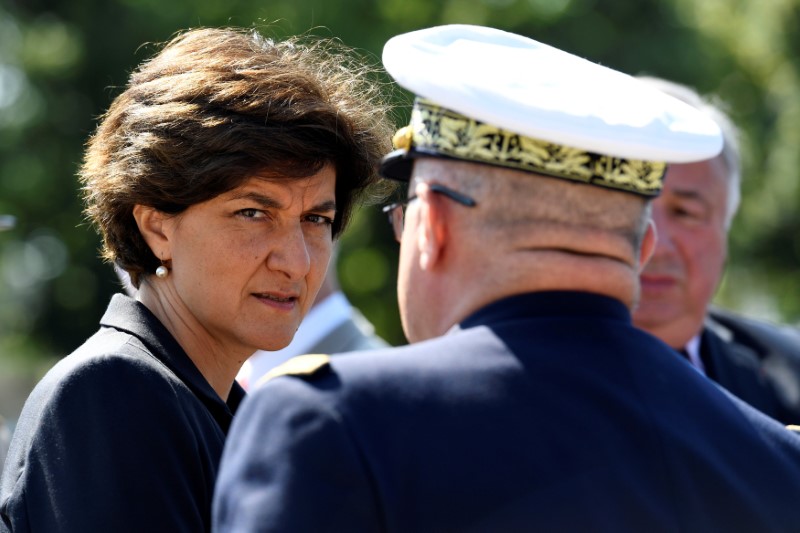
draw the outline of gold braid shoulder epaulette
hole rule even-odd
[[[314,375],[324,370],[329,368],[330,356],[326,354],[309,354],[294,357],[273,369],[256,382],[256,388],[277,377],[284,376],[297,376],[306,377]]]

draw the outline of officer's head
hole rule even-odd
[[[404,327],[410,342],[439,335],[479,307],[504,296],[538,290],[569,289],[609,294],[632,304],[638,288],[636,276],[653,243],[648,214],[648,201],[659,194],[668,162],[687,162],[718,154],[721,142],[718,126],[692,108],[625,75],[532,40],[490,28],[454,25],[412,32],[391,39],[384,48],[383,63],[397,82],[417,95],[409,125],[394,136],[396,150],[383,160],[381,172],[384,177],[409,183],[407,199],[390,211],[401,247],[398,291]]]

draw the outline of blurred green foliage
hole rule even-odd
[[[84,143],[130,71],[176,31],[190,27],[230,25],[259,27],[273,37],[307,32],[336,37],[378,59],[385,40],[398,33],[440,23],[483,23],[523,34],[629,73],[657,75],[697,87],[701,92],[717,94],[729,104],[731,115],[744,131],[745,175],[743,205],[732,229],[730,267],[717,299],[721,304],[756,315],[792,322],[800,320],[800,285],[795,281],[800,245],[797,204],[800,133],[800,33],[800,0],[642,0],[635,2],[604,0],[274,0],[265,3],[248,0],[0,0],[0,212],[17,216],[16,228],[0,234],[0,357],[33,360],[67,354],[94,331],[111,293],[119,289],[111,268],[98,260],[99,239],[82,219],[75,175]],[[396,307],[397,247],[377,207],[364,207],[343,239],[338,262],[342,285],[353,302],[376,324],[379,333],[395,344],[404,342]],[[407,117],[408,94],[398,91],[398,127]]]

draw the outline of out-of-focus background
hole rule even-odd
[[[0,233],[0,415],[15,419],[31,386],[53,362],[71,351],[93,332],[111,294],[120,289],[111,267],[98,260],[99,238],[83,220],[77,190],[76,170],[85,141],[133,68],[178,30],[190,27],[230,25],[261,28],[266,35],[276,37],[300,33],[336,37],[379,60],[383,43],[392,35],[440,23],[469,23],[489,25],[523,34],[628,73],[657,75],[715,93],[729,104],[732,117],[744,129],[745,181],[742,207],[731,232],[730,266],[717,298],[718,304],[756,316],[795,323],[800,319],[800,283],[796,282],[799,250],[800,98],[800,0],[461,0],[0,0],[0,215],[16,216],[16,227]],[[338,265],[344,291],[390,343],[403,344],[395,297],[397,248],[377,206],[363,208],[343,239]],[[408,94],[397,91],[398,127],[407,117]]]

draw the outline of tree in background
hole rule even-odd
[[[99,239],[82,218],[76,176],[83,145],[133,67],[155,51],[155,44],[188,27],[229,25],[254,26],[275,37],[306,32],[336,37],[379,58],[383,43],[395,34],[435,24],[452,23],[486,24],[526,35],[628,73],[656,75],[718,94],[730,107],[730,113],[746,133],[743,206],[731,232],[731,267],[716,301],[747,313],[793,322],[800,320],[800,284],[794,281],[800,242],[798,228],[800,117],[800,38],[795,30],[800,22],[800,0],[644,0],[637,2],[597,0],[276,0],[270,2],[195,0],[0,0],[0,212],[16,215],[17,228],[0,234],[0,359],[35,361],[67,354],[93,332],[111,293],[120,289],[110,266],[98,260]],[[395,287],[397,248],[377,207],[363,208],[342,241],[339,269],[344,290],[377,326],[379,333],[395,344],[404,342],[396,308]],[[397,126],[406,122],[410,96],[397,90]]]

